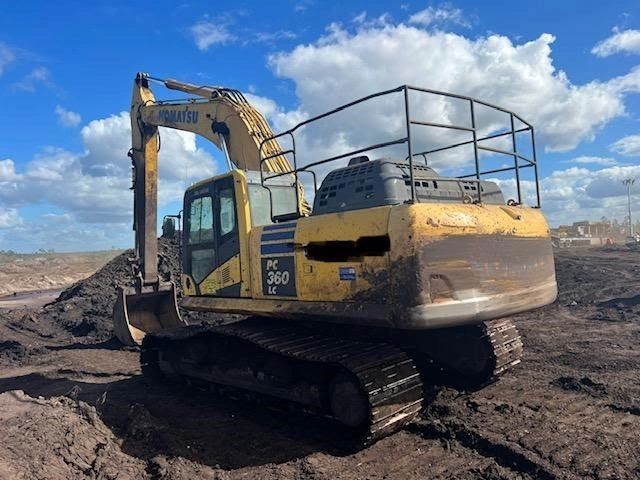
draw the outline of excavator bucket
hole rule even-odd
[[[124,287],[119,288],[113,312],[114,327],[116,336],[123,344],[132,346],[140,345],[146,333],[169,329],[187,325],[185,321],[181,318],[178,310],[175,286],[172,282],[160,285],[157,291],[145,293],[138,293],[134,288]]]

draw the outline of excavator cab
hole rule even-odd
[[[184,217],[182,236],[181,280],[183,295],[188,296],[208,296],[238,298],[249,295],[249,270],[241,268],[241,257],[247,255],[242,246],[248,245],[248,238],[251,228],[270,224],[297,213],[296,185],[286,178],[271,179],[268,188],[261,183],[260,172],[233,170],[222,175],[201,181],[193,185],[185,192],[183,205]],[[179,327],[188,324],[180,316],[177,304],[177,290],[174,282],[159,282],[156,286],[144,287],[140,273],[135,287],[120,288],[113,312],[115,335],[124,345],[140,345],[146,333]]]

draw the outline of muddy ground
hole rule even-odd
[[[322,421],[269,409],[176,385],[164,387],[148,384],[140,376],[136,350],[122,348],[111,337],[107,321],[117,276],[125,273],[123,257],[108,264],[103,272],[63,293],[58,301],[42,309],[0,311],[0,478],[112,478],[327,479],[344,478],[401,479],[422,478],[465,479],[640,478],[640,254],[613,247],[604,249],[558,251],[556,258],[560,295],[555,305],[514,318],[523,336],[526,352],[522,364],[495,384],[472,394],[443,389],[414,424],[366,449],[355,452],[338,439],[339,432]],[[168,272],[178,267],[170,262],[176,246],[162,246]]]

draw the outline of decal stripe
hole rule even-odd
[[[261,245],[261,254],[263,255],[267,254],[288,253],[294,253],[294,248],[293,243],[281,243],[277,244],[271,244]]]
[[[261,237],[262,242],[268,241],[279,240],[289,239],[293,239],[295,234],[295,230],[288,231],[279,231],[272,233],[263,233]]]
[[[289,228],[292,228],[296,226],[296,222],[292,222],[284,223],[279,223],[270,225],[266,225],[263,229],[263,231],[281,230]]]

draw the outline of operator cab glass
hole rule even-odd
[[[250,184],[248,186],[252,223],[252,227],[272,224],[272,213],[274,219],[279,216],[291,214],[296,212],[296,194],[295,187],[290,185],[271,186],[267,189],[259,184]],[[271,202],[273,207],[273,213],[271,210]],[[269,189],[271,192],[271,201],[270,196]]]

